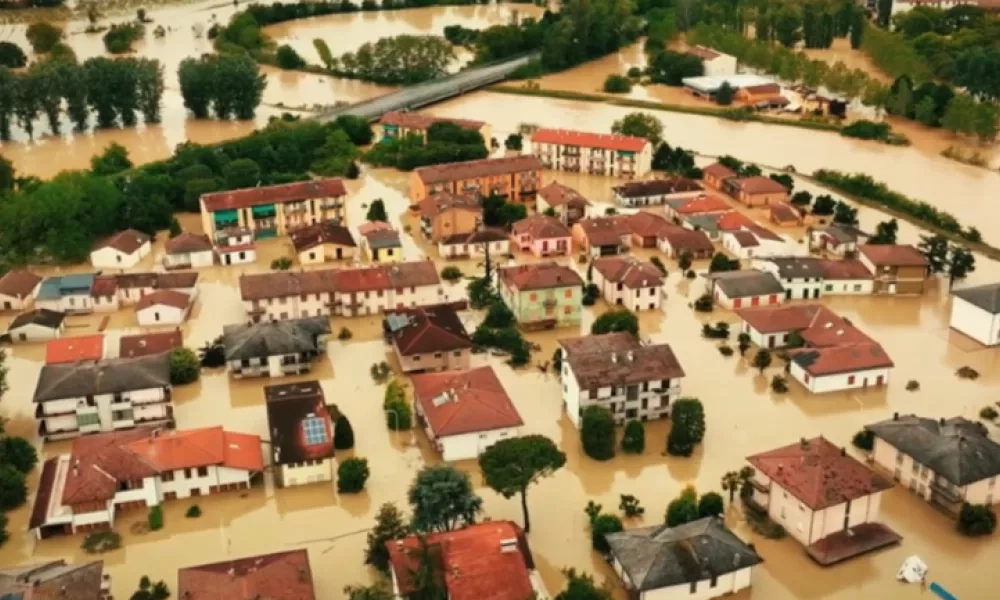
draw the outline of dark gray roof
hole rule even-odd
[[[775,294],[783,294],[784,290],[780,282],[770,273],[753,270],[746,271],[734,271],[710,274],[709,277],[715,280],[717,286],[730,298],[737,298]]]
[[[1000,474],[1000,445],[989,439],[983,425],[961,417],[937,420],[919,417],[915,415],[905,415],[865,426],[868,430],[900,451],[957,486],[962,486],[995,476]]]
[[[953,291],[953,295],[966,301],[992,314],[1000,314],[1000,283],[979,286]]]
[[[857,242],[864,238],[869,237],[865,232],[853,226],[844,224],[832,224],[824,229],[823,231],[841,243],[848,242]]]
[[[669,528],[664,525],[659,525],[610,534],[606,536],[612,554],[620,564],[637,590],[651,590],[718,577],[731,572],[759,564],[763,561],[752,548],[727,529],[718,517],[707,517],[680,526]]]
[[[65,313],[42,308],[29,311],[19,315],[9,324],[8,332],[27,325],[32,324],[53,329],[59,328],[62,324],[65,318]]]
[[[824,275],[824,270],[822,266],[822,259],[815,257],[768,257],[760,260],[772,263],[778,268],[780,279],[811,278],[822,278]]]
[[[163,353],[144,357],[111,359],[93,363],[81,364],[69,363],[45,365],[39,373],[33,401],[36,402],[163,387],[170,386],[170,370],[168,353]]]
[[[25,597],[38,598],[58,598],[66,600],[93,600],[100,597],[103,569],[103,561],[96,561],[79,565],[67,564],[63,559],[49,562],[7,568],[0,571],[0,598],[5,599],[18,600]]]
[[[329,320],[323,316],[246,325],[245,324],[225,326],[223,332],[223,343],[227,360],[240,360],[252,358],[264,358],[268,356],[318,351],[318,335],[330,333]]]

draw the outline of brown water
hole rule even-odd
[[[688,304],[701,293],[703,283],[680,278],[675,264],[667,260],[669,297],[662,310],[641,315],[641,336],[670,343],[686,371],[683,393],[703,399],[708,421],[706,439],[690,459],[662,456],[668,423],[647,426],[647,452],[599,463],[581,456],[576,430],[562,414],[558,379],[533,367],[513,371],[496,358],[476,356],[473,363],[493,365],[526,423],[524,432],[548,435],[569,455],[566,468],[531,489],[529,501],[535,527],[529,538],[543,578],[552,593],[562,587],[561,567],[574,566],[614,580],[604,563],[590,551],[583,508],[590,498],[613,511],[621,494],[636,494],[648,511],[642,523],[658,523],[669,500],[690,482],[702,491],[717,490],[721,474],[742,464],[742,457],[803,437],[821,434],[844,446],[861,426],[901,410],[933,417],[963,415],[972,419],[993,397],[998,350],[983,350],[947,328],[947,300],[938,288],[919,298],[850,298],[825,302],[883,344],[896,363],[892,384],[885,389],[810,397],[793,382],[790,394],[773,395],[766,386],[775,367],[761,377],[739,357],[723,358],[700,334],[701,321],[736,320],[731,313],[694,314]],[[357,437],[353,455],[368,457],[372,472],[365,494],[339,497],[328,484],[277,490],[269,482],[246,493],[224,493],[197,499],[204,516],[196,520],[182,517],[191,501],[175,501],[165,504],[165,529],[156,533],[132,534],[129,526],[145,519],[144,511],[121,513],[116,529],[126,538],[123,549],[104,556],[117,597],[128,597],[142,574],[176,585],[176,568],[230,557],[307,547],[319,598],[340,598],[343,585],[372,579],[363,565],[364,533],[380,503],[391,501],[404,506],[407,485],[421,465],[438,461],[422,433],[388,432],[380,406],[382,388],[368,380],[368,366],[387,358],[376,318],[336,319],[333,328],[348,327],[355,333],[350,343],[334,341],[308,378],[320,379],[327,395],[351,418]],[[764,600],[886,598],[926,598],[919,587],[896,584],[893,574],[906,556],[918,554],[929,564],[931,576],[963,600],[993,598],[970,572],[983,572],[1000,560],[1000,546],[988,540],[968,540],[953,532],[951,521],[902,489],[890,491],[881,506],[886,523],[905,537],[902,545],[825,570],[813,564],[794,540],[768,541],[749,532],[734,510],[727,513],[731,525],[755,544],[766,561],[755,574],[753,589],[737,597]],[[200,382],[175,390],[177,422],[183,428],[223,424],[230,429],[267,435],[262,389],[267,379],[231,381],[224,372],[204,372]],[[261,244],[258,263],[243,267],[202,269],[200,296],[192,319],[185,325],[185,343],[192,348],[220,334],[222,325],[244,319],[236,285],[240,273],[264,270],[272,257],[287,254],[289,242],[279,239]],[[44,355],[42,344],[10,347],[11,388],[0,411],[11,420],[10,431],[34,438],[32,392]],[[35,542],[25,531],[29,507],[10,513],[12,538],[0,551],[0,565],[56,558],[88,560],[79,549],[81,536]],[[406,226],[405,175],[377,169],[350,183],[349,224],[359,224],[364,205],[381,196],[397,225]],[[458,464],[472,474],[489,518],[521,520],[519,503],[482,488],[474,461]],[[604,305],[587,309],[581,329],[530,334],[528,338],[542,346],[534,361],[548,361],[557,339],[584,333]],[[611,178],[546,174],[603,203]],[[114,313],[107,334],[112,337],[135,330],[131,310]],[[982,259],[969,283],[1000,280],[1000,265]],[[70,318],[74,335],[95,331],[100,315]],[[967,364],[983,374],[978,381],[958,380],[953,371]],[[405,253],[411,257],[429,249],[406,234]],[[904,242],[915,241],[917,232],[904,222],[899,235]],[[880,215],[861,209],[862,226],[871,228]],[[44,446],[46,457],[66,451],[68,442]],[[908,379],[918,379],[922,390],[911,394],[903,388]],[[198,230],[196,215],[183,215],[183,227]],[[162,246],[162,235],[143,268],[151,266]],[[473,274],[474,263],[454,263]],[[37,483],[37,469],[30,482],[32,493]],[[462,286],[448,287],[458,297]],[[0,329],[12,318],[2,315]]]

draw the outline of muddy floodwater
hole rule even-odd
[[[674,262],[666,259],[668,299],[661,310],[641,313],[641,337],[671,344],[687,374],[682,382],[683,394],[700,398],[706,406],[707,435],[690,459],[663,455],[669,422],[648,423],[646,453],[598,463],[582,455],[576,431],[563,414],[558,376],[532,366],[513,371],[498,358],[476,355],[474,365],[492,364],[524,419],[524,432],[548,435],[569,456],[565,468],[529,490],[533,527],[529,539],[543,579],[553,594],[563,585],[562,567],[573,566],[611,580],[622,599],[620,584],[590,547],[583,507],[592,499],[613,512],[621,494],[637,495],[646,509],[645,518],[627,523],[628,527],[660,522],[667,503],[688,483],[705,492],[719,489],[720,475],[741,465],[744,456],[817,434],[849,448],[851,436],[863,425],[905,411],[930,417],[975,416],[996,397],[998,350],[984,349],[948,329],[946,283],[937,283],[921,298],[861,297],[823,301],[881,343],[895,362],[891,384],[884,389],[810,396],[792,380],[789,394],[774,395],[767,384],[780,365],[760,375],[738,356],[723,358],[713,342],[700,337],[701,322],[736,321],[732,313],[695,314],[689,305],[703,290],[703,281],[682,279]],[[373,580],[374,576],[363,564],[365,536],[380,503],[404,503],[408,484],[420,467],[440,461],[421,432],[389,432],[380,406],[384,388],[368,378],[369,365],[388,358],[376,318],[334,318],[332,328],[348,327],[355,335],[349,342],[333,341],[308,378],[319,378],[328,398],[351,418],[357,447],[338,456],[366,456],[372,472],[364,494],[339,496],[329,483],[275,490],[270,473],[249,492],[222,493],[197,499],[202,517],[184,518],[191,499],[166,502],[164,529],[149,534],[132,533],[131,525],[145,521],[145,510],[121,511],[115,528],[124,538],[123,549],[101,556],[112,574],[115,597],[128,598],[142,574],[175,586],[178,567],[293,548],[308,548],[319,598],[341,598],[343,585]],[[905,557],[917,553],[930,567],[930,576],[962,600],[995,598],[980,575],[1000,561],[1000,545],[993,539],[965,539],[955,532],[951,520],[899,487],[882,499],[882,517],[904,538],[901,545],[830,568],[817,567],[792,538],[770,541],[751,533],[735,509],[727,512],[728,523],[755,545],[766,562],[755,571],[753,587],[736,598],[762,600],[928,599],[921,587],[898,584],[893,576]],[[175,416],[180,429],[216,425],[267,437],[263,392],[267,379],[234,380],[220,370],[203,372],[200,382],[175,389]],[[220,334],[223,325],[245,320],[236,285],[240,274],[265,270],[271,259],[290,252],[287,239],[262,242],[257,263],[246,267],[202,269],[197,307],[184,329],[186,346],[196,347]],[[36,435],[31,398],[44,355],[43,344],[8,346],[11,388],[0,408],[12,432],[33,439],[47,458],[68,450],[68,441],[41,447]],[[405,193],[406,175],[384,170],[366,170],[358,181],[349,182],[348,225],[357,227],[367,204],[378,197],[386,201],[393,223],[402,228],[412,222]],[[25,532],[29,505],[9,514],[11,538],[0,551],[0,564],[7,565],[60,558],[82,561],[92,558],[80,551],[81,535],[37,542]],[[519,500],[507,500],[483,487],[474,460],[457,464],[472,475],[487,518],[521,520]],[[582,327],[527,335],[543,349],[532,357],[535,364],[549,361],[557,339],[584,334],[605,304],[586,309]],[[599,203],[605,201],[612,178],[546,173],[547,177],[572,185]],[[119,335],[138,330],[130,309],[112,314],[106,333],[113,348]],[[603,107],[584,114],[558,103],[556,114],[577,114],[592,129],[603,129],[609,116]],[[967,284],[1000,280],[1000,266],[982,258]],[[70,317],[68,334],[94,333],[102,316]],[[404,252],[410,259],[430,250],[426,244],[405,234]],[[964,365],[982,373],[978,381],[959,380],[953,373]],[[861,225],[870,230],[881,216],[862,208]],[[153,253],[135,270],[152,267],[164,241],[161,233]],[[915,242],[918,232],[904,222],[899,235],[903,242]],[[443,284],[451,298],[461,297],[463,284]],[[198,217],[183,215],[184,229],[198,230]],[[471,276],[478,265],[464,260],[456,264]],[[471,311],[462,315],[471,329],[480,317]],[[677,123],[668,123],[668,134],[685,135]],[[910,379],[920,382],[917,393],[904,390]],[[802,229],[780,230],[793,239],[802,236]],[[38,468],[28,481],[33,495],[37,484]],[[482,95],[495,101],[511,101],[508,96]],[[456,112],[476,96],[449,107]],[[2,315],[0,330],[13,316]],[[530,116],[531,103],[519,113]]]

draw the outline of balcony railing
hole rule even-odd
[[[931,483],[931,490],[936,499],[945,501],[951,503],[959,503],[963,501],[963,497],[949,485],[935,481]]]

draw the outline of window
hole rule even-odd
[[[453,352],[453,356],[458,357],[460,357],[462,353],[460,352],[462,351],[458,350]]]
[[[572,298],[573,293],[573,289],[571,288],[569,288],[565,290],[564,294],[566,298]]]
[[[325,420],[319,417],[308,417],[303,420],[302,424],[305,436],[305,441],[307,445],[316,445],[325,443],[328,438]]]
[[[112,417],[113,421],[125,421],[134,419],[133,415],[133,411],[130,409],[123,410],[112,411]]]
[[[902,464],[904,456],[902,452],[897,452],[896,460],[896,464]]]
[[[598,397],[598,389],[596,388],[591,388],[589,391],[590,399],[595,401]]]
[[[826,284],[825,287],[825,291],[829,292],[833,291],[833,285],[831,284]]]
[[[568,315],[572,313],[572,307],[568,305],[564,307],[564,314],[566,314]]]
[[[208,475],[208,471],[207,466],[201,466],[203,467],[198,467],[197,472],[199,477],[207,477]]]
[[[912,470],[913,474],[918,474],[920,469],[920,464],[913,460],[912,465]]]
[[[656,292],[656,289],[651,287],[649,290],[649,294],[650,296],[654,296]]]
[[[529,294],[529,301],[531,301],[533,302],[537,300],[537,294],[533,292]]]
[[[174,480],[174,472],[172,471],[167,471],[163,473],[162,472],[161,479],[163,482],[170,482]]]
[[[717,585],[717,578],[718,577],[713,574],[710,581],[710,588],[715,588]]]
[[[309,255],[309,259],[315,259],[315,252],[310,252]]]
[[[855,383],[855,377],[854,375],[850,375],[847,381],[848,385],[851,385]]]
[[[414,355],[411,357],[413,361],[418,362],[420,361],[421,357],[419,354],[418,355]]]
[[[437,358],[442,358],[443,354],[440,352],[436,352],[438,353],[434,353],[434,357]]]
[[[856,284],[853,286],[853,290],[856,292],[857,292],[861,291],[862,287],[862,285],[860,284]]]
[[[691,594],[695,594],[697,590],[697,581],[692,581],[690,585],[690,592]]]
[[[300,299],[302,302],[306,302],[308,299],[308,294],[301,294]]]
[[[99,415],[95,414],[77,414],[76,418],[78,427],[82,427],[90,425],[98,425],[100,422]]]

